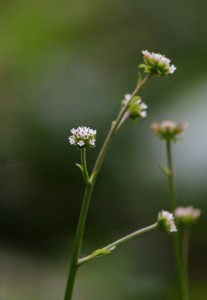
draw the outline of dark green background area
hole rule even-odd
[[[87,151],[88,165],[92,167],[125,93],[132,92],[137,80],[138,65],[142,62],[141,50],[159,52],[170,58],[177,68],[176,73],[166,78],[154,78],[144,89],[141,94],[143,100],[149,106],[147,118],[134,125],[127,120],[114,140],[97,181],[89,213],[84,241],[83,255],[134,230],[151,224],[155,221],[159,210],[168,208],[168,197],[167,182],[157,165],[166,165],[165,144],[154,138],[150,130],[150,124],[155,121],[171,120],[189,122],[189,127],[179,143],[173,145],[178,199],[180,205],[193,205],[202,209],[202,217],[192,229],[190,253],[190,280],[191,300],[203,300],[207,299],[206,278],[206,257],[207,245],[206,232],[207,186],[207,140],[206,136],[207,120],[207,36],[207,1],[150,0],[70,1],[44,0],[40,1],[8,0],[0,3],[0,183],[0,300],[62,300],[64,292],[73,238],[84,190],[84,184],[79,171],[75,166],[80,160],[78,151],[67,143],[71,128],[83,125],[97,129],[97,147]],[[172,238],[160,232],[153,232],[136,239],[121,247],[111,255],[95,260],[81,269],[78,275],[74,300],[112,299],[117,300],[176,300],[173,258],[171,247]]]

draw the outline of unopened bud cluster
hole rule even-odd
[[[145,49],[142,53],[144,57],[144,64],[142,64],[138,67],[144,68],[144,70],[146,73],[150,73],[155,74],[159,76],[165,76],[169,74],[173,74],[176,69],[176,68],[173,64],[169,64],[171,63],[171,60],[165,57],[165,56],[158,53],[150,52],[146,50]]]
[[[186,123],[178,123],[171,121],[167,120],[169,121],[163,121],[163,122],[159,124],[157,123],[153,123],[151,126],[151,128],[155,136],[162,140],[168,140],[168,141],[172,140],[176,141],[176,139],[177,135],[181,134],[187,128],[188,124]]]
[[[192,206],[187,206],[189,207],[177,207],[175,210],[174,214],[177,221],[182,225],[189,225],[194,223],[199,218],[201,214],[201,210],[200,209],[196,209]]]
[[[126,94],[124,99],[122,103],[124,105],[125,105],[129,102],[130,103],[128,111],[128,114],[129,118],[133,121],[137,121],[141,116],[141,118],[145,118],[147,115],[147,111],[146,111],[148,107],[141,99],[139,96],[134,96],[133,98],[131,94]]]
[[[68,137],[70,145],[74,145],[78,147],[78,148],[95,147],[96,135],[97,131],[90,128],[88,127],[82,126],[75,129],[71,129],[71,131],[72,135]]]
[[[165,232],[169,233],[176,232],[177,230],[174,220],[174,218],[173,214],[168,212],[169,211],[164,211],[162,210],[158,215],[158,227],[165,231]]]

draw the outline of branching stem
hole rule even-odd
[[[78,225],[76,231],[71,261],[69,274],[66,288],[64,300],[71,300],[75,283],[75,279],[79,265],[78,263],[82,244],[82,242],[88,210],[94,185],[99,172],[107,152],[112,141],[120,125],[125,114],[129,108],[130,104],[130,99],[123,108],[122,107],[115,121],[113,122],[108,134],[102,147],[99,154],[94,166],[93,171],[89,177],[86,164],[85,151],[81,151],[81,159],[83,170],[83,176],[85,180],[86,184],[85,192],[83,200],[82,207],[79,218]],[[131,99],[139,92],[146,83],[152,76],[152,74],[148,74],[142,81],[139,81],[133,93],[132,94]]]
[[[108,254],[112,251],[118,246],[144,233],[148,232],[157,228],[159,224],[155,223],[154,224],[138,230],[130,234],[125,236],[110,244],[102,248],[97,250],[90,255],[87,256],[81,259],[79,259],[79,265],[81,265],[86,262],[90,261],[92,259],[96,258],[96,257],[101,255]],[[98,255],[95,254],[97,253]]]

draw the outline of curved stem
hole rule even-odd
[[[102,248],[97,250],[90,255],[87,256],[81,259],[79,259],[79,265],[81,265],[86,262],[97,257],[98,256],[110,253],[113,250],[118,246],[144,233],[148,232],[157,228],[158,226],[157,222],[153,224],[144,228],[138,230],[117,240],[114,242]],[[96,251],[98,255],[95,255]],[[108,253],[107,251],[108,249]]]

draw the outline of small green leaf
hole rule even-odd
[[[150,73],[150,69],[148,65],[144,64],[141,64],[140,63],[139,68],[143,68],[145,73]]]
[[[171,172],[169,168],[167,167],[162,167],[160,164],[159,166],[160,170],[164,173],[164,176],[165,174],[168,178],[171,174]]]
[[[83,166],[80,164],[76,163],[76,165],[81,171],[83,174]]]
[[[103,255],[110,254],[111,252],[111,250],[103,249],[98,249],[94,251],[91,255],[91,257],[96,258],[94,257],[99,257]]]

